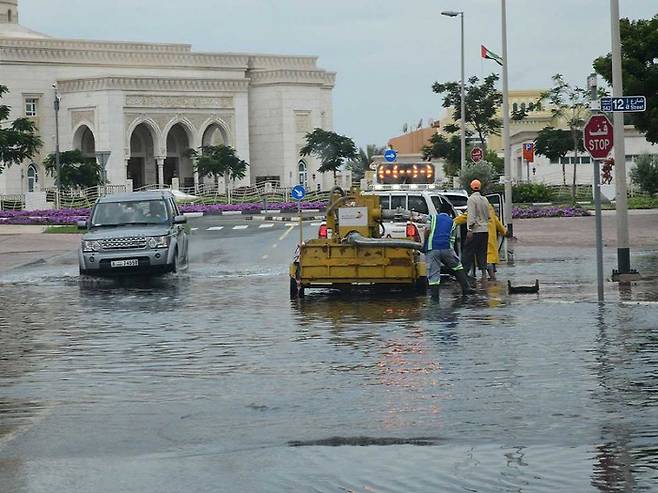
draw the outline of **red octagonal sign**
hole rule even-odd
[[[484,155],[482,148],[478,147],[474,147],[471,152],[471,158],[474,163],[478,163],[479,162],[483,159]]]
[[[584,144],[585,148],[594,159],[606,159],[613,147],[613,127],[609,119],[604,115],[593,115],[586,124],[583,131],[584,135]]]

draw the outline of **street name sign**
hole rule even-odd
[[[385,151],[384,157],[387,162],[395,162],[397,158],[397,153],[394,149],[389,149]]]
[[[605,97],[601,98],[601,111],[608,112],[642,112],[646,111],[646,96],[627,96],[625,97]]]
[[[484,155],[482,148],[478,147],[474,147],[471,151],[471,158],[474,163],[478,163],[479,162],[483,159]]]
[[[585,148],[593,159],[605,159],[609,154],[613,147],[614,142],[613,137],[613,126],[609,119],[604,115],[593,115],[586,124],[583,131]]]
[[[303,200],[306,195],[306,193],[305,189],[303,185],[297,185],[292,189],[291,193],[291,197],[295,200],[299,201]]]

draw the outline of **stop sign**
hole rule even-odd
[[[478,147],[474,147],[471,152],[471,158],[474,163],[478,163],[482,160],[484,156],[483,151],[482,149]]]
[[[608,118],[604,115],[593,115],[586,124],[583,131],[584,135],[584,144],[585,148],[594,159],[605,159],[609,154],[613,147],[613,127]]]

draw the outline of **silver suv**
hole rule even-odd
[[[78,227],[87,231],[82,238],[78,256],[81,275],[101,275],[145,272],[156,273],[175,272],[188,266],[188,234],[186,226],[187,218],[180,214],[172,193],[168,191],[153,191],[116,194],[97,199],[93,208],[89,220],[78,223]]]

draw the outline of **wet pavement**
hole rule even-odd
[[[145,281],[79,280],[74,254],[58,256],[46,262],[0,272],[2,307],[0,314],[0,489],[1,493],[72,492],[208,492],[657,491],[658,485],[658,251],[634,251],[633,263],[649,279],[625,288],[606,283],[607,304],[595,304],[594,262],[591,248],[517,246],[517,264],[500,268],[499,282],[489,282],[478,294],[463,301],[454,285],[444,285],[439,305],[426,298],[314,292],[301,301],[288,301],[287,264],[300,232],[292,225],[235,229],[239,222],[216,225],[194,222],[192,265],[187,273]],[[530,284],[539,278],[541,294],[508,296],[506,282]],[[614,250],[606,250],[606,273],[614,266]]]

